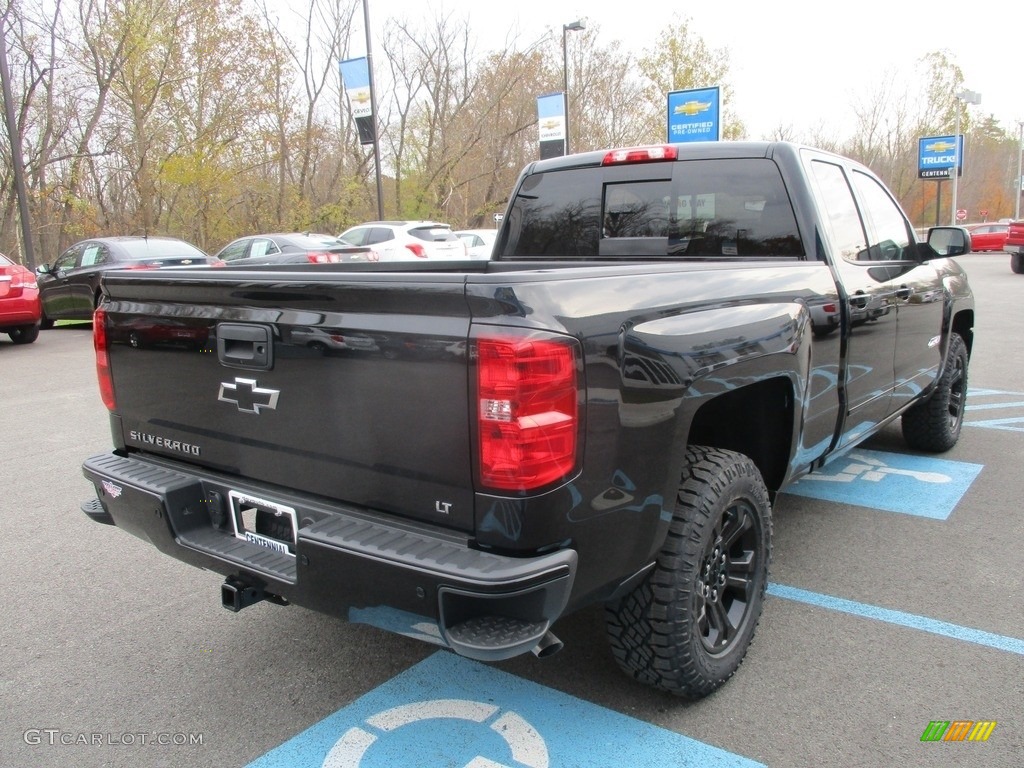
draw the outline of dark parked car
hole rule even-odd
[[[229,266],[238,265],[249,266],[267,264],[325,263],[378,261],[375,252],[370,247],[356,246],[342,242],[336,236],[314,233],[269,233],[238,238],[227,245],[217,254],[217,258]]]
[[[140,236],[119,236],[94,238],[78,242],[66,250],[51,264],[43,264],[36,270],[43,314],[41,328],[50,328],[57,319],[92,320],[100,289],[100,279],[104,272],[113,269],[151,269],[170,266],[192,266],[216,263],[214,259],[196,246],[177,238]]]
[[[39,333],[41,313],[36,277],[29,269],[11,260],[5,254],[0,254],[0,332],[7,333],[15,344],[27,344],[35,341]]]

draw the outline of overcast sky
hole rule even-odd
[[[560,43],[563,24],[584,18],[590,28],[599,28],[599,44],[620,40],[626,49],[637,54],[652,47],[662,27],[683,21],[712,48],[729,50],[735,114],[746,124],[750,138],[759,138],[781,125],[790,126],[803,137],[822,125],[840,131],[853,123],[852,104],[877,90],[876,85],[887,72],[896,71],[909,82],[919,57],[941,49],[962,69],[966,88],[981,93],[981,105],[969,107],[976,117],[992,114],[1008,132],[1017,135],[1019,121],[1024,121],[1024,68],[1020,63],[1024,40],[1024,4],[1018,0],[978,3],[935,0],[929,3],[911,3],[906,0],[863,0],[842,3],[808,2],[804,0],[705,0],[699,3],[642,0],[591,2],[576,0],[428,0],[428,4],[411,4],[404,0],[369,0],[371,27],[380,27],[392,15],[414,21],[450,12],[457,18],[468,18],[481,51],[498,49],[511,34],[523,48],[553,31]]]

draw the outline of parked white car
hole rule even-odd
[[[498,231],[497,229],[469,229],[454,232],[461,239],[467,244],[470,259],[477,260],[490,260]]]
[[[346,229],[338,238],[347,244],[372,247],[380,256],[380,261],[406,261],[423,259],[438,260],[464,260],[469,257],[465,242],[456,236],[449,225],[430,221],[379,221],[365,223]]]

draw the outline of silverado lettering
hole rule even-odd
[[[184,453],[196,456],[201,456],[201,451],[200,446],[183,442],[179,440],[173,440],[135,430],[129,430],[129,437],[132,441],[163,448],[172,451]]]
[[[964,417],[975,308],[965,273],[951,256],[969,252],[969,237],[960,227],[936,227],[923,243],[886,187],[867,167],[833,154],[784,142],[710,142],[592,152],[531,163],[513,188],[490,261],[319,264],[106,272],[94,325],[99,386],[110,415],[114,451],[86,459],[82,469],[97,493],[82,509],[96,520],[120,527],[181,560],[222,575],[221,603],[234,612],[265,598],[424,637],[423,622],[436,623],[439,644],[479,661],[505,659],[527,652],[546,657],[561,647],[552,625],[583,607],[602,605],[613,658],[634,679],[684,697],[702,698],[729,680],[745,656],[762,612],[772,543],[772,501],[790,483],[842,456],[895,420],[915,451],[945,451],[957,442]],[[130,344],[132,328],[186,322],[209,340],[197,350],[155,341],[142,356]],[[264,396],[231,407],[195,392],[225,392],[232,375]],[[311,331],[360,341],[350,348],[312,349],[302,342]]]

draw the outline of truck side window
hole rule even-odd
[[[850,187],[842,168],[836,164],[815,160],[811,165],[831,233],[831,241],[837,250],[834,256],[851,261],[859,260],[861,254],[866,254],[868,250],[867,241],[860,215]]]
[[[914,240],[908,223],[898,206],[875,179],[855,170],[852,175],[853,184],[864,204],[865,222],[870,233],[869,245],[866,257],[872,261],[895,261],[904,259],[904,252]]]

